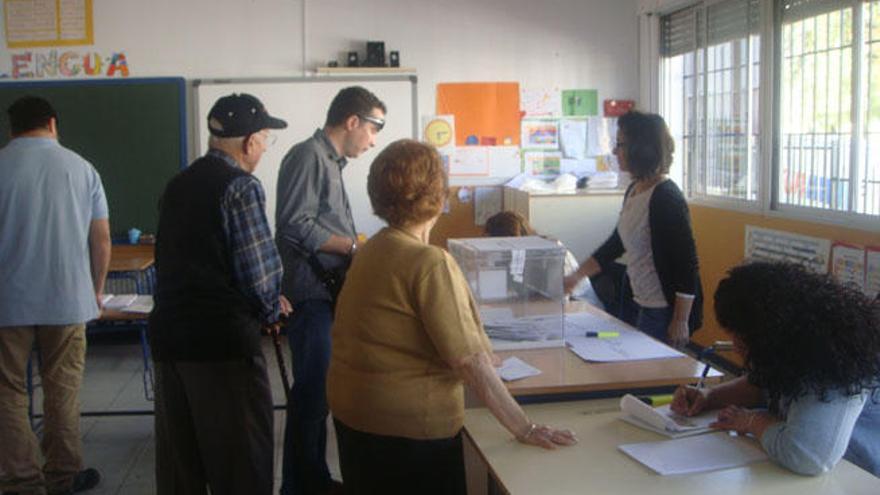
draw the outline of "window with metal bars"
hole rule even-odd
[[[760,131],[758,97],[760,74],[759,0],[729,0],[707,4],[698,4],[663,17],[661,23],[661,73],[662,111],[676,140],[677,148],[674,165],[683,167],[688,192],[691,196],[723,198],[750,201],[757,200],[760,157],[757,137]]]
[[[679,151],[677,160],[687,173],[685,184],[691,197],[753,201],[766,193],[771,208],[784,211],[816,209],[843,214],[880,216],[880,0],[729,0],[701,2],[661,18],[661,110],[671,125]],[[773,67],[775,88],[759,88],[761,34],[776,38]],[[758,16],[762,2],[773,2],[775,21],[761,23]],[[773,121],[774,139],[759,140],[761,121]],[[771,92],[772,108],[758,108],[760,92]],[[761,119],[766,112],[775,112],[776,119]],[[761,163],[761,157],[773,155],[773,163]],[[761,144],[769,148],[771,142],[775,148],[762,154]],[[770,174],[760,173],[764,166],[773,168]]]

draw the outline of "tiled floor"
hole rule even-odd
[[[154,444],[152,415],[131,416],[84,416],[81,421],[86,466],[98,468],[104,478],[95,490],[86,493],[98,495],[120,494],[135,495],[155,493],[154,482]],[[82,412],[96,412],[139,410],[152,410],[152,403],[145,399],[142,378],[142,362],[140,345],[133,333],[129,335],[104,335],[90,337],[83,385],[81,393]],[[266,338],[264,353],[267,359],[275,404],[284,404],[284,395],[271,342]],[[276,491],[280,482],[284,419],[284,410],[278,410],[275,416],[275,463]],[[328,461],[332,476],[340,480],[334,431],[331,423],[328,427]],[[41,397],[38,388],[35,397],[38,410]],[[287,367],[290,368],[290,357],[285,345]]]

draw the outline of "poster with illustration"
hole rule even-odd
[[[555,150],[559,149],[559,135],[560,137],[559,121],[554,119],[523,119],[521,125],[521,147],[524,149],[532,149]]]

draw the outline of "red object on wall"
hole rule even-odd
[[[618,100],[612,99],[610,100],[604,100],[603,108],[605,117],[619,117],[632,110],[635,106],[635,100]]]

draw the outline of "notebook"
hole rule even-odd
[[[627,393],[620,401],[621,415],[620,419],[636,426],[673,438],[678,438],[705,433],[713,430],[708,426],[716,419],[717,411],[708,411],[696,416],[690,417],[681,416],[671,411],[669,404],[655,408],[643,402],[634,396]]]

